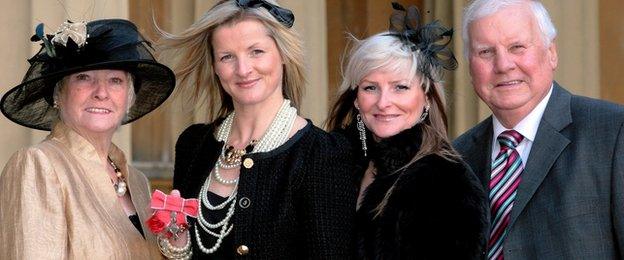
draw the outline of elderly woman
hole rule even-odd
[[[361,160],[355,167],[358,173],[360,186],[357,208],[356,234],[358,259],[482,259],[485,234],[486,205],[485,195],[473,173],[461,160],[450,144],[447,135],[446,120],[441,81],[441,69],[455,69],[456,62],[451,51],[446,49],[453,31],[446,29],[436,22],[420,26],[417,7],[406,9],[395,3],[395,12],[391,19],[391,30],[377,34],[356,43],[347,62],[341,87],[342,92],[329,117],[328,128],[349,136],[355,150],[359,150]]]
[[[262,259],[331,259],[348,257],[351,250],[351,234],[354,221],[356,193],[349,174],[351,156],[346,148],[346,139],[335,139],[298,114],[302,90],[305,84],[302,48],[299,38],[291,27],[294,21],[293,13],[271,1],[228,0],[219,2],[185,31],[178,35],[164,35],[165,55],[171,58],[180,83],[179,89],[186,88],[199,97],[205,93],[210,100],[207,106],[212,123],[192,125],[181,134],[177,143],[173,186],[186,198],[199,198],[201,206],[199,217],[191,221],[189,231],[176,241],[160,241],[164,254],[169,258],[185,257],[219,259],[230,259],[240,256]]]
[[[110,141],[120,125],[136,120],[159,106],[172,92],[175,82],[173,71],[155,61],[147,48],[146,42],[130,21],[114,19],[93,21],[88,23],[64,23],[55,35],[44,36],[41,24],[32,39],[43,41],[41,50],[30,60],[31,66],[22,83],[4,95],[0,104],[3,114],[12,121],[30,128],[51,131],[50,135],[41,143],[20,150],[14,154],[6,165],[0,177],[0,251],[5,259],[152,259],[160,257],[155,239],[142,224],[149,216],[149,182],[142,173],[128,165],[122,151]]]

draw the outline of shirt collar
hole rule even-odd
[[[524,138],[532,142],[534,141],[540,122],[547,105],[549,99],[552,93],[553,86],[552,84],[548,93],[533,110],[516,125],[513,129],[520,133]],[[503,132],[510,129],[505,128],[499,120],[493,115],[494,140]]]
[[[53,139],[66,145],[72,153],[86,160],[101,163],[101,161],[94,146],[85,138],[73,130],[60,120],[58,120],[54,125],[50,134],[46,139]],[[118,148],[115,144],[111,144],[109,151],[109,156],[115,163],[119,167],[125,167],[126,163],[125,156],[122,150]]]

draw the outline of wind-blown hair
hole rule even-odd
[[[540,1],[532,0],[474,0],[465,8],[462,21],[462,39],[464,43],[464,53],[466,58],[470,50],[470,41],[468,31],[468,29],[471,23],[478,19],[491,15],[500,10],[511,6],[518,5],[528,4],[529,9],[534,16],[536,22],[540,30],[541,36],[545,47],[549,47],[556,36],[557,32],[548,12]]]
[[[231,25],[244,20],[254,19],[262,23],[266,29],[269,36],[275,41],[283,62],[282,92],[284,97],[291,100],[291,104],[296,108],[300,107],[303,91],[306,81],[302,42],[296,31],[292,28],[288,28],[275,19],[265,8],[241,8],[232,0],[226,0],[218,3],[209,10],[203,14],[201,18],[184,31],[178,34],[172,34],[159,29],[161,36],[158,45],[162,50],[160,58],[171,66],[177,78],[176,97],[182,93],[188,95],[189,104],[200,104],[207,101],[208,115],[208,122],[223,117],[233,111],[233,100],[224,90],[215,71],[213,64],[214,60],[212,44],[212,35],[216,28],[223,25]],[[267,1],[277,5],[274,0]]]

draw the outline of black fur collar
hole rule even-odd
[[[419,150],[422,142],[422,125],[418,124],[391,137],[383,139],[379,142],[375,142],[370,131],[367,129],[366,133],[367,147],[368,149],[366,158],[364,155],[355,120],[344,130],[349,138],[353,145],[353,149],[357,150],[360,160],[359,167],[365,169],[368,167],[368,162],[372,160],[378,170],[377,174],[382,175],[393,172],[408,163]]]
[[[405,166],[414,156],[419,151],[422,140],[422,128],[420,123],[411,128],[403,131],[391,137],[383,139],[378,142],[374,142],[372,138],[369,146],[371,159],[374,163],[377,170],[377,175],[383,175],[395,172],[398,168]]]

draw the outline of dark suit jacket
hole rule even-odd
[[[620,259],[624,257],[624,107],[603,101],[572,95],[555,82],[553,91],[542,118],[524,170],[511,215],[509,230],[504,243],[505,260],[518,259]],[[491,116],[455,140],[454,145],[481,180],[487,191],[490,173],[493,126]]]

